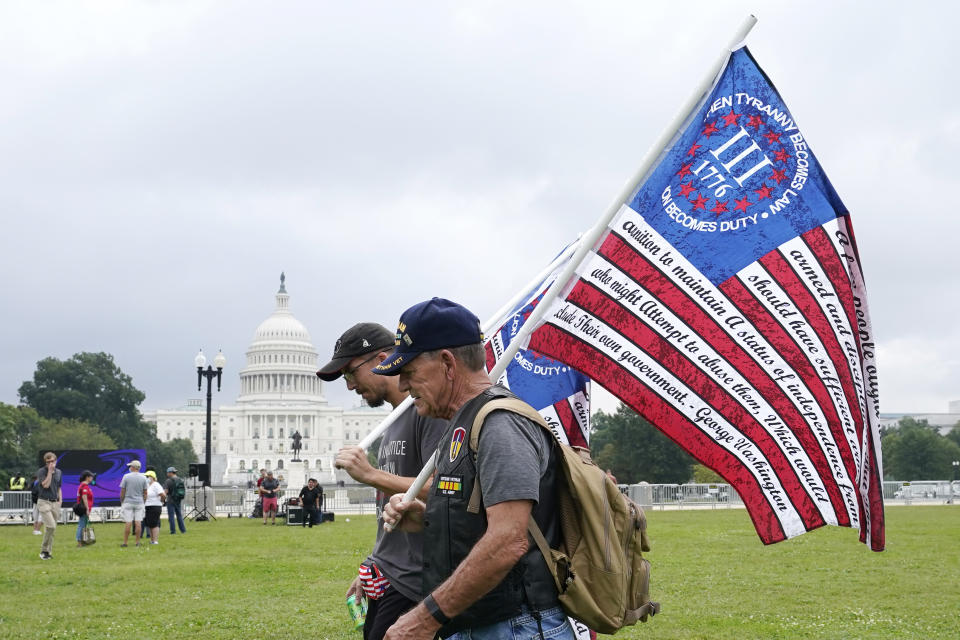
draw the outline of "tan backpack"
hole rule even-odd
[[[591,460],[588,449],[558,443],[560,464],[562,468],[557,487],[561,529],[560,548],[550,548],[532,515],[528,523],[528,530],[545,558],[558,590],[560,603],[568,615],[581,621],[596,632],[609,634],[654,615],[660,610],[660,604],[649,600],[650,563],[641,554],[650,550],[646,529],[646,519],[641,507],[621,493],[612,480]],[[471,429],[470,448],[476,457],[482,423],[491,411],[507,410],[523,416],[541,425],[553,437],[553,433],[539,413],[517,398],[497,398],[486,403],[479,412]],[[476,481],[467,511],[479,512],[481,497],[480,483]]]

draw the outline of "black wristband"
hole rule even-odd
[[[450,622],[450,618],[443,613],[431,594],[429,594],[424,598],[423,602],[427,610],[436,621],[442,625],[444,625]]]

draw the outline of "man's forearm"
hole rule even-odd
[[[522,558],[528,547],[527,526],[530,510],[530,503],[526,501],[516,501],[520,504],[504,503],[488,508],[488,518],[491,510],[511,504],[506,519],[489,528],[450,577],[433,592],[434,599],[442,611],[450,618],[458,615],[500,583],[514,565]]]
[[[416,479],[416,477],[398,476],[379,469],[375,469],[372,475],[371,482],[365,483],[381,491],[388,496],[398,493],[406,493],[413,484]],[[428,480],[416,497],[422,500],[425,500],[432,482]]]

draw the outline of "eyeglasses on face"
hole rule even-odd
[[[352,383],[356,380],[355,374],[361,367],[375,358],[379,354],[375,353],[354,367],[350,369],[343,372],[343,376],[345,380]]]

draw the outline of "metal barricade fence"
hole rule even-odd
[[[697,509],[742,508],[743,502],[735,490],[728,484],[639,484],[619,485],[620,490],[646,509]],[[960,504],[960,481],[888,481],[883,483],[884,502],[889,505],[934,504]],[[359,484],[345,487],[329,486],[324,488],[323,510],[345,515],[376,514],[376,490]],[[212,489],[212,498],[208,498],[208,508],[217,517],[252,517],[258,497],[255,491],[237,487],[217,487]],[[33,503],[29,491],[2,491],[0,495],[0,524],[31,524]],[[95,522],[120,520],[120,506],[96,506],[92,515]],[[202,502],[202,489],[189,487],[183,503],[183,512],[185,516],[193,510],[196,502]],[[298,497],[300,489],[287,488],[278,490],[278,513],[285,514],[290,497]],[[70,508],[73,502],[64,504],[60,520],[66,523],[76,519]]]
[[[0,493],[0,523],[23,523],[32,524],[32,517],[33,503],[30,491],[4,491]]]
[[[960,481],[934,480],[936,481],[887,481],[883,483],[883,495],[885,504],[953,504],[956,500],[960,500]]]
[[[726,484],[656,484],[640,483],[631,485],[619,485],[622,492],[643,507],[649,509],[673,509],[694,508],[701,509],[708,508],[713,509],[720,508],[743,507],[743,501],[733,488]]]
[[[376,514],[376,490],[370,487],[357,485],[340,488],[335,486],[324,487],[323,510],[346,515]],[[215,516],[238,517],[252,517],[259,498],[255,490],[237,487],[225,488],[221,487],[213,489],[215,506],[212,511]],[[291,498],[299,497],[300,489],[286,488],[277,490],[278,515],[286,512]],[[183,505],[185,514],[194,508],[195,501],[202,505],[202,491],[198,487],[195,500],[192,487],[187,490]]]

